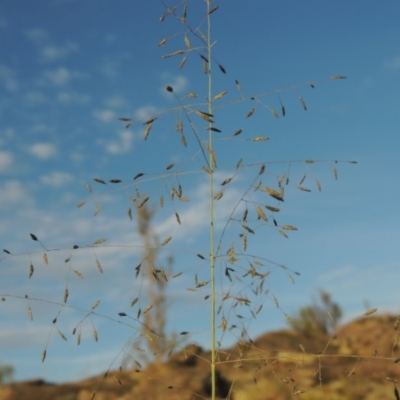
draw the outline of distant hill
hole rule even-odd
[[[320,399],[339,400],[399,400],[396,387],[400,374],[399,331],[396,326],[397,317],[390,315],[363,317],[340,327],[335,335],[309,335],[291,330],[283,330],[265,333],[252,342],[240,342],[230,349],[221,350],[218,355],[218,394],[220,399],[245,400],[283,400],[290,399],[313,400]],[[70,384],[52,385],[40,380],[21,382],[0,386],[0,400],[90,400],[95,390],[95,400],[142,400],[155,399],[177,400],[208,399],[210,394],[209,365],[210,353],[193,344],[182,351],[172,354],[166,363],[151,364],[144,370],[114,371],[105,376],[100,376]]]

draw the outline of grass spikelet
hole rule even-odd
[[[29,278],[31,278],[34,272],[34,267],[32,263],[31,262],[29,269]]]
[[[151,122],[150,124],[147,125],[144,132],[144,140],[147,140],[149,134],[152,126]]]
[[[98,333],[96,329],[94,327],[93,330],[93,337],[96,342],[98,342]]]
[[[374,308],[367,310],[364,314],[364,316],[368,316],[373,314],[379,309],[375,308]]]
[[[225,96],[228,92],[229,91],[225,90],[221,92],[214,96],[213,99],[214,101],[220,99]]]
[[[94,212],[94,216],[97,216],[100,210],[102,205],[100,204],[102,203],[99,203],[96,208]]]
[[[278,192],[275,190],[271,188],[267,187],[263,187],[263,190],[272,197],[278,200],[283,202],[284,201],[282,193]]]
[[[265,141],[269,140],[269,138],[265,136],[258,136],[253,138],[250,140],[258,142],[259,141]]]
[[[97,240],[92,244],[97,245],[104,243],[106,240],[102,238],[101,238]]]
[[[280,227],[285,230],[289,230],[293,231],[298,229],[297,228],[291,225],[284,225]]]
[[[286,238],[290,238],[289,237],[284,231],[280,230],[277,231],[284,237]]]
[[[170,236],[166,238],[161,244],[161,246],[163,246],[167,244],[172,240],[172,236]]]
[[[224,192],[220,191],[216,193],[214,197],[214,200],[219,200],[223,197],[223,193]]]
[[[339,179],[338,178],[338,173],[336,167],[333,167],[333,171],[335,180]]]
[[[79,208],[86,204],[86,201],[82,201],[77,204],[77,208]]]
[[[251,108],[253,109],[250,109],[246,115],[246,119],[247,118],[251,117],[254,113],[255,112],[255,108]]]
[[[178,223],[181,224],[180,218],[179,214],[175,212],[175,216]]]
[[[67,288],[66,288],[64,292],[63,300],[66,305],[68,297],[69,296],[69,292]]]
[[[179,65],[180,70],[182,67],[183,69],[184,64],[185,65],[187,57],[185,56],[184,56],[181,61]]]
[[[146,306],[144,310],[143,309],[143,314],[145,314],[150,311],[153,307],[152,303],[151,305]]]
[[[96,259],[96,263],[98,270],[102,273],[103,273],[103,269],[99,261]]]
[[[162,56],[163,59],[171,57],[185,53],[184,52],[184,50],[180,50],[173,52]]]
[[[33,321],[33,315],[32,310],[30,306],[28,306],[28,316],[31,321]]]
[[[213,115],[199,110],[195,110],[194,112],[203,119],[208,122],[213,123],[214,123],[213,116]]]
[[[83,277],[82,273],[76,270],[73,270],[74,273],[81,279],[83,279]]]
[[[267,216],[265,214],[261,208],[261,207],[257,205],[255,206],[256,210],[256,211],[258,215],[259,219],[261,219],[267,222],[268,220]]]
[[[144,175],[144,173],[140,173],[136,174],[133,178],[133,180],[135,180]]]
[[[333,80],[343,79],[347,79],[347,77],[342,75],[334,75],[329,78]]]
[[[103,179],[99,178],[93,178],[94,181],[98,183],[106,185],[106,183]]]
[[[38,241],[37,237],[35,235],[31,233],[30,232],[30,236],[33,241]]]
[[[185,45],[188,46],[186,47],[190,49],[191,47],[191,43],[188,37],[186,35],[184,38]]]
[[[65,341],[67,341],[67,339],[63,333],[57,328],[57,331],[60,337]]]
[[[101,302],[101,300],[97,300],[92,306],[91,309],[93,310],[99,306]]]
[[[307,107],[305,102],[303,98],[300,96],[298,97],[304,110],[307,111]]]
[[[46,355],[47,354],[46,350],[47,349],[43,350],[41,357],[41,362],[43,363],[45,361]]]
[[[223,72],[225,74],[226,74],[226,70],[223,66],[219,64],[218,66],[222,73]]]

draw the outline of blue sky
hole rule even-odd
[[[174,255],[174,272],[183,274],[170,283],[169,331],[190,331],[190,339],[206,346],[209,330],[207,287],[194,293],[186,290],[194,285],[194,273],[200,281],[207,280],[207,267],[195,254],[207,254],[207,177],[201,169],[203,163],[194,134],[186,127],[188,147],[184,148],[174,128],[179,114],[176,110],[159,116],[160,111],[180,106],[175,97],[164,90],[170,84],[179,98],[192,91],[199,94],[198,99],[184,99],[186,105],[205,101],[206,78],[198,52],[188,51],[186,65],[179,70],[180,56],[162,59],[162,55],[186,48],[184,41],[185,32],[194,47],[200,44],[172,14],[162,24],[158,20],[166,8],[157,0],[143,2],[100,0],[49,0],[45,1],[9,0],[0,4],[0,245],[13,255],[3,254],[0,264],[0,294],[7,299],[1,304],[0,362],[14,365],[16,380],[40,377],[53,381],[77,380],[108,368],[130,338],[137,337],[133,329],[97,315],[84,321],[80,347],[70,333],[86,313],[67,307],[62,309],[56,325],[51,324],[61,306],[7,296],[28,296],[61,303],[66,286],[70,292],[68,305],[88,310],[97,299],[102,301],[95,311],[118,320],[118,312],[137,313],[128,305],[147,286],[133,277],[142,253],[135,223],[126,216],[136,189],[150,196],[149,205],[157,205],[160,194],[166,198],[166,206],[154,216],[155,229],[160,241],[171,235],[173,239],[160,254],[161,266],[169,254]],[[216,126],[222,130],[215,145],[218,162],[215,186],[231,175],[240,157],[245,164],[269,162],[263,184],[275,187],[276,177],[287,171],[287,165],[270,162],[286,160],[330,160],[320,164],[293,164],[282,210],[276,218],[280,225],[289,224],[299,228],[286,239],[270,224],[262,229],[250,209],[256,231],[249,246],[253,253],[299,272],[294,285],[282,269],[266,263],[264,267],[271,270],[264,307],[250,327],[251,337],[286,326],[284,314],[274,306],[272,295],[277,298],[283,311],[291,316],[322,289],[328,290],[344,309],[345,322],[361,314],[369,307],[398,314],[399,249],[398,176],[400,160],[398,93],[400,80],[399,3],[387,0],[378,6],[369,0],[347,2],[247,1],[218,1],[219,8],[212,16],[213,55],[227,69],[224,75],[214,62],[213,94],[228,90],[226,97],[215,102]],[[219,231],[260,167],[244,169],[229,185],[224,186],[224,196],[216,205],[216,226]],[[272,92],[260,100],[280,112],[282,102],[287,116],[277,119],[259,103],[252,118],[245,118],[255,101],[234,103],[240,96],[234,82],[238,79],[246,96]],[[204,17],[204,1],[189,1],[187,20],[192,27],[197,28]],[[223,250],[238,242],[239,225],[230,224],[222,241]],[[168,201],[170,185],[179,183],[190,202]],[[44,265],[41,245],[29,239],[33,232],[47,248],[63,250],[47,252],[50,265]],[[159,119],[154,124],[147,141],[143,141],[143,122],[157,115]],[[71,250],[72,245],[87,246],[100,238],[106,239],[105,247]],[[223,268],[217,272],[218,288],[226,293],[228,286]],[[191,114],[202,138],[206,137],[204,121]],[[248,198],[276,206],[276,202],[265,194]],[[123,180],[120,184],[99,185],[92,178]],[[304,186],[313,190],[308,194],[295,188],[306,171]],[[138,119],[128,130],[117,117]],[[314,90],[308,85],[276,93],[276,89],[293,88],[306,82],[316,82]],[[247,140],[258,135],[270,137],[265,143]],[[40,358],[48,340],[47,359],[42,365]],[[347,80],[328,80],[331,75],[347,75]],[[359,164],[335,163],[331,160],[357,160]],[[96,344],[91,336],[94,325],[100,336]],[[225,346],[234,343],[235,335],[226,336]],[[103,275],[96,269],[96,256],[103,267]],[[35,266],[35,273],[28,279],[30,262]],[[307,111],[303,111],[298,95],[305,99]],[[132,177],[141,172],[147,175],[133,182]],[[244,133],[227,141],[237,129]],[[85,183],[91,184],[93,194],[86,192]],[[98,203],[103,207],[95,218],[94,213]],[[164,170],[171,162],[176,164],[168,173]],[[317,190],[316,179],[322,183],[322,193]],[[338,181],[334,180],[333,167],[338,169]],[[27,307],[32,309],[33,321],[28,318]],[[62,341],[56,327],[68,337]],[[180,213],[181,225],[175,219],[174,212]],[[164,46],[156,46],[164,38],[169,38]],[[75,205],[87,199],[87,203],[79,209]],[[72,270],[82,272],[82,280]],[[71,263],[63,262],[72,254]],[[144,296],[141,307],[148,305]]]

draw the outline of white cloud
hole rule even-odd
[[[154,117],[157,112],[157,108],[153,106],[149,105],[148,106],[144,106],[136,110],[134,116],[135,114],[135,118],[141,121],[146,121]]]
[[[95,118],[96,118],[102,122],[109,122],[116,119],[116,117],[115,112],[111,110],[106,109],[104,110],[99,110],[94,112],[94,114]]]
[[[31,200],[29,194],[19,181],[11,180],[6,182],[3,186],[0,186],[0,208],[4,209],[23,203],[30,202]]]
[[[73,79],[81,79],[85,76],[81,73],[76,71],[71,71],[64,67],[60,67],[58,68],[50,71],[50,70],[44,72],[44,77],[48,80],[52,82],[54,84],[59,86],[64,85],[71,81]]]
[[[41,50],[41,54],[44,60],[47,61],[52,61],[64,58],[79,50],[79,46],[76,44],[71,42],[67,42],[66,44],[62,46],[50,45],[46,46]]]
[[[40,28],[33,28],[31,29],[26,31],[25,33],[28,39],[32,42],[37,45],[42,45],[47,43],[51,40],[49,35],[44,29]]]
[[[35,105],[39,105],[43,104],[47,102],[47,98],[41,93],[37,91],[32,91],[24,94],[24,99],[28,105],[34,106]]]
[[[169,97],[172,95],[165,90],[165,86],[167,85],[172,87],[175,94],[179,94],[183,92],[188,88],[189,84],[188,79],[185,77],[181,75],[174,76],[170,74],[165,74],[161,77],[164,83],[162,87],[160,89],[161,93],[166,96]]]
[[[5,172],[7,172],[14,162],[14,157],[12,153],[11,152],[1,151],[0,152],[0,173]]]
[[[50,173],[42,176],[41,177],[40,179],[42,183],[43,183],[50,186],[57,187],[63,186],[72,182],[74,179],[72,175],[68,173],[54,171]]]
[[[48,32],[41,28],[34,28],[25,32],[27,37],[38,49],[41,60],[46,62],[50,62],[65,58],[78,51],[79,51],[79,45],[73,42],[69,41],[62,45],[54,44]]]
[[[57,147],[50,143],[34,143],[28,150],[29,154],[30,153],[34,156],[42,160],[46,160],[53,157],[57,154]]]
[[[89,104],[91,100],[91,96],[88,95],[75,92],[70,92],[62,91],[57,94],[57,100],[62,104],[72,104],[70,103],[82,105]]]
[[[117,37],[115,34],[107,34],[105,37],[105,43],[108,44],[114,43],[116,41]]]
[[[119,71],[122,65],[123,61],[129,58],[129,54],[127,53],[123,53],[115,56],[106,58],[102,65],[100,67],[101,72],[106,76],[110,78],[114,78],[118,76],[119,75]]]
[[[19,86],[18,82],[15,77],[16,73],[16,71],[4,65],[0,65],[0,83],[2,83],[7,90],[11,92],[15,92],[17,91]]]
[[[117,108],[122,106],[126,104],[124,97],[116,95],[111,97],[110,97],[103,101],[109,107],[113,108]]]
[[[132,132],[128,131],[122,131],[124,132],[120,132],[118,136],[118,140],[109,142],[105,144],[106,151],[112,154],[119,154],[129,152],[132,147],[134,139],[134,136]]]
[[[392,59],[385,62],[385,68],[392,71],[396,71],[400,70],[400,54]]]

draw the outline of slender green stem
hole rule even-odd
[[[216,373],[215,369],[216,357],[216,315],[215,311],[216,307],[215,284],[215,240],[214,236],[215,232],[214,225],[214,199],[213,188],[214,184],[213,173],[209,173],[209,180],[210,204],[210,256],[211,302],[211,399],[215,400],[216,396]],[[211,34],[210,5],[210,0],[206,0],[207,4],[207,26],[208,30],[207,35],[208,80],[208,113],[212,115],[212,72],[211,41]],[[214,167],[213,144],[213,133],[211,129],[209,129],[209,167],[212,172]],[[211,122],[209,128],[213,127]]]

